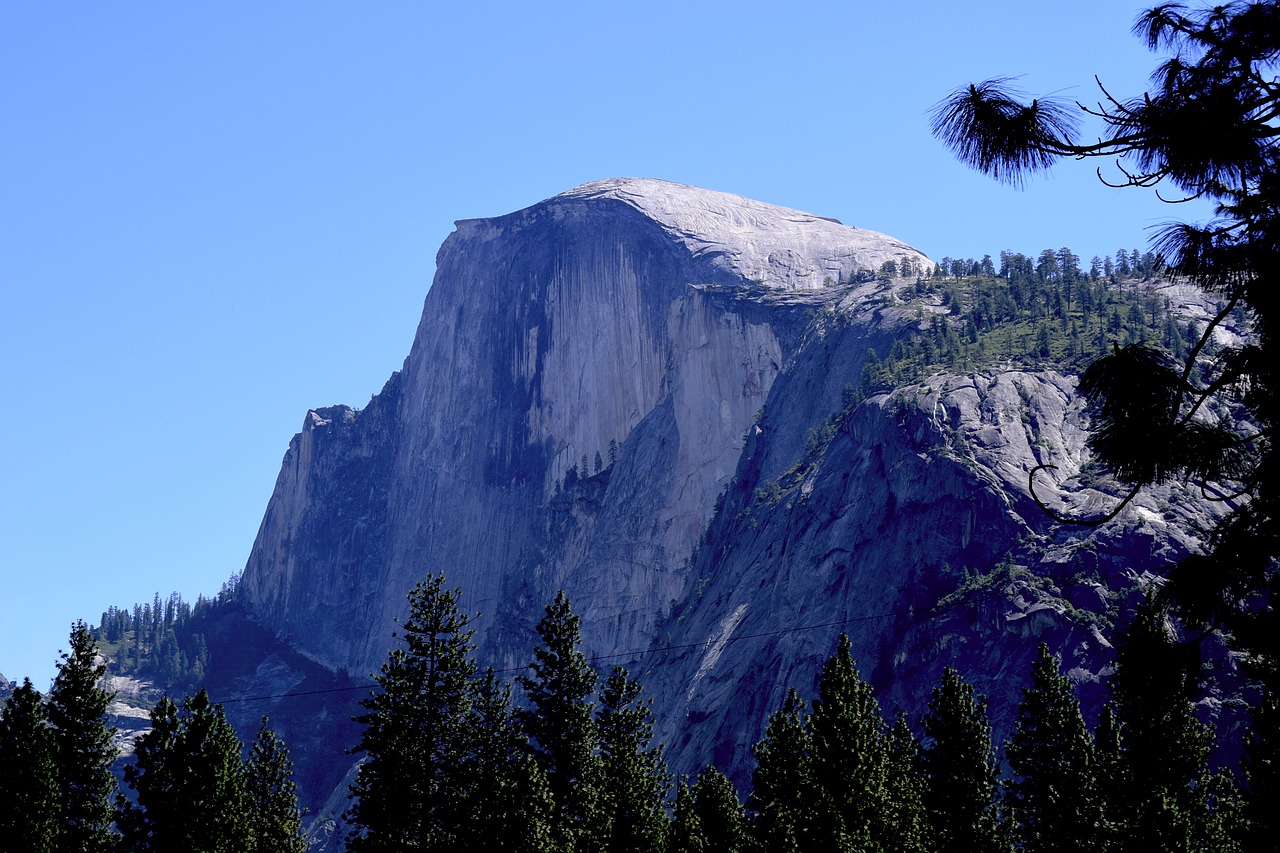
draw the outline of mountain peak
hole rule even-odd
[[[554,198],[611,198],[627,202],[658,219],[676,218],[701,213],[725,217],[737,223],[758,229],[770,226],[779,219],[795,222],[824,222],[842,226],[839,220],[758,201],[740,195],[712,190],[662,179],[621,177],[591,181],[560,194]]]
[[[651,220],[688,247],[694,256],[707,259],[719,270],[770,286],[786,289],[817,289],[829,279],[842,280],[859,270],[877,270],[884,261],[909,259],[914,267],[933,264],[923,253],[885,234],[846,225],[835,219],[758,201],[746,197],[653,178],[609,178],[586,183],[533,206],[538,207],[604,200],[624,203]]]

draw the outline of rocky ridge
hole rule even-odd
[[[931,268],[929,258],[891,237],[730,195],[645,178],[596,181],[506,216],[461,222],[443,245],[412,349],[404,365],[362,411],[342,406],[310,411],[287,453],[238,592],[246,616],[274,638],[243,664],[240,691],[302,678],[357,685],[383,661],[407,591],[426,571],[443,570],[476,612],[480,659],[502,670],[527,664],[543,606],[563,587],[581,616],[586,653],[628,666],[645,683],[674,771],[689,772],[711,761],[743,779],[751,745],[789,684],[811,696],[813,678],[842,629],[888,710],[918,711],[945,665],[957,666],[991,699],[997,732],[1004,731],[1037,641],[1050,642],[1087,695],[1110,671],[1110,627],[1137,589],[1199,544],[1185,532],[1216,510],[1176,488],[1150,491],[1109,525],[1082,531],[1056,528],[1028,494],[1027,473],[1036,464],[1055,463],[1059,480],[1038,487],[1050,505],[1078,514],[1109,505],[1115,490],[1091,469],[1084,448],[1087,424],[1068,375],[1010,368],[934,376],[863,400],[851,392],[870,348],[882,353],[918,319],[905,307],[907,280],[859,277],[891,260]],[[324,743],[316,706],[337,726],[360,693],[335,693],[295,715],[286,697],[271,701],[287,740]],[[346,766],[310,774],[304,792],[315,809]],[[315,820],[329,830],[344,801],[340,784]]]

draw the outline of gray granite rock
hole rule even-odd
[[[660,180],[596,181],[507,216],[460,222],[438,253],[438,270],[405,366],[363,410],[335,407],[309,412],[289,448],[239,588],[251,615],[288,647],[339,676],[364,677],[383,661],[409,588],[428,571],[444,571],[479,618],[480,656],[501,670],[527,664],[544,605],[563,587],[582,618],[585,650],[604,668],[620,662],[641,675],[677,773],[713,762],[743,779],[752,744],[789,684],[812,696],[813,678],[843,629],[887,708],[919,711],[945,665],[957,666],[991,698],[997,732],[1004,731],[1038,641],[1050,643],[1094,705],[1114,654],[1107,635],[1116,602],[1199,544],[1186,531],[1215,511],[1194,495],[1155,490],[1101,529],[1066,530],[1053,526],[1028,493],[1028,471],[1039,463],[1059,466],[1036,492],[1058,510],[1084,515],[1109,506],[1115,490],[1085,465],[1086,423],[1069,378],[1050,372],[1003,371],[936,377],[852,404],[845,387],[856,382],[869,346],[883,352],[914,318],[899,306],[903,281],[848,283],[853,274],[893,260],[932,267],[925,255],[889,237],[792,210]],[[1174,293],[1191,310],[1203,310],[1196,293]],[[316,824],[335,832],[331,810],[320,809]]]

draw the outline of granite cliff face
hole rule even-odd
[[[461,222],[444,245],[413,348],[402,370],[362,412],[339,407],[311,412],[289,451],[241,584],[261,622],[320,664],[360,675],[375,669],[385,655],[392,618],[402,611],[404,593],[427,570],[442,569],[468,592],[470,606],[487,614],[482,636],[515,662],[528,655],[526,637],[486,631],[492,620],[528,626],[561,586],[573,592],[592,640],[602,649],[644,648],[685,586],[688,561],[738,463],[747,429],[799,345],[815,310],[833,300],[830,283],[893,260],[927,261],[920,253],[885,236],[733,196],[648,179],[594,182],[507,217]],[[557,495],[569,471],[615,457],[597,505],[585,516]]]
[[[890,260],[931,267],[924,255],[890,237],[735,196],[654,180],[596,181],[504,217],[460,222],[442,247],[415,341],[403,368],[362,411],[338,407],[310,411],[288,452],[239,589],[250,614],[285,646],[331,672],[359,679],[382,663],[407,591],[426,571],[443,570],[477,611],[481,660],[503,669],[527,663],[543,606],[563,587],[582,618],[585,650],[641,674],[677,773],[713,761],[742,775],[752,743],[789,684],[806,693],[842,629],[889,709],[917,710],[946,665],[957,666],[990,697],[1002,732],[1039,639],[1060,652],[1087,694],[1113,660],[1105,629],[1124,594],[1198,544],[1179,531],[1211,510],[1172,492],[1151,492],[1103,528],[1067,532],[1054,527],[1028,494],[1027,470],[1052,461],[1062,482],[1045,486],[1049,501],[1075,513],[1107,505],[1109,492],[1084,463],[1085,422],[1068,376],[1011,370],[928,377],[918,384],[857,400],[848,393],[871,346],[882,352],[917,319],[899,308],[903,281],[858,277]]]

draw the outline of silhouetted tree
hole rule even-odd
[[[815,781],[811,742],[803,711],[804,703],[793,688],[788,691],[782,707],[770,716],[763,739],[752,747],[756,765],[752,775],[752,792],[748,802],[751,836],[765,850],[817,849],[816,811],[819,788]]]
[[[907,732],[909,743],[896,744],[884,721],[870,685],[861,678],[852,659],[850,639],[842,633],[835,653],[822,668],[819,692],[809,719],[813,776],[817,790],[817,824],[821,844],[833,850],[852,845],[857,849],[906,851],[918,849],[923,840],[918,835],[915,817],[901,812],[904,805],[918,806],[918,786],[910,776],[914,772],[915,754],[903,754],[900,761],[894,761],[895,745],[914,751],[914,741]]]
[[[301,832],[301,815],[298,804],[297,787],[292,777],[293,767],[287,748],[276,732],[268,727],[268,718],[264,716],[250,753],[246,767],[247,814],[253,853],[306,853],[308,845]]]
[[[708,850],[717,853],[743,853],[750,849],[750,839],[743,805],[731,780],[713,766],[707,766],[698,776],[691,790],[694,811]]]
[[[1113,692],[1118,715],[1123,780],[1129,793],[1119,804],[1118,815],[1123,821],[1122,833],[1136,842],[1162,849],[1230,849],[1225,835],[1236,818],[1226,813],[1238,808],[1235,792],[1209,772],[1212,732],[1195,718],[1192,703],[1194,683],[1191,673],[1197,664],[1195,649],[1174,644],[1164,612],[1147,604],[1141,607],[1119,649]]]
[[[661,852],[664,831],[668,822],[664,802],[669,785],[669,778],[661,746],[651,746],[653,717],[647,700],[641,700],[641,686],[621,667],[615,667],[600,692],[601,707],[597,714],[601,770],[601,814],[605,823],[602,850]]]
[[[474,695],[465,735],[468,752],[463,768],[467,782],[466,814],[457,849],[481,851],[499,849],[516,853],[552,853],[566,848],[563,839],[554,835],[554,803],[545,774],[529,752],[529,740],[518,724],[510,699],[510,688],[489,669],[474,682]]]
[[[61,813],[58,850],[73,853],[96,853],[110,849],[115,840],[113,799],[117,786],[109,768],[118,752],[112,741],[115,729],[107,723],[106,710],[112,695],[97,686],[105,671],[105,666],[97,661],[98,646],[94,636],[81,620],[71,626],[70,651],[62,654],[57,673],[49,694],[47,714],[55,735]]]
[[[678,780],[671,824],[666,834],[665,849],[667,853],[718,853],[718,849],[710,845],[704,833],[692,793],[685,779]]]
[[[1013,822],[1014,835],[1021,851],[1097,851],[1105,835],[1104,810],[1100,797],[1092,740],[1085,725],[1074,690],[1046,645],[1042,643],[1032,670],[1031,686],[1024,688],[1016,724],[1005,749],[1014,778],[1008,783],[1005,801]]]
[[[126,851],[190,851],[194,853],[240,853],[253,849],[249,800],[240,742],[219,705],[213,705],[204,689],[184,701],[180,709],[165,696],[150,713],[151,729],[135,741],[135,762],[125,767],[125,780],[135,792],[136,804],[120,797],[120,821]]]
[[[354,827],[348,843],[352,851],[383,851],[453,846],[464,815],[466,748],[465,734],[472,703],[472,679],[475,673],[470,618],[458,609],[460,590],[446,590],[443,575],[432,574],[409,592],[409,614],[398,636],[404,646],[392,649],[377,678],[378,688],[361,703],[366,712],[355,719],[365,726],[360,744],[352,750],[367,755],[351,788],[352,804],[345,815]]]
[[[933,694],[922,723],[927,744],[921,754],[921,765],[926,784],[924,800],[932,827],[932,847],[939,853],[1002,850],[996,797],[998,789],[997,767],[985,704],[976,697],[972,685],[962,679],[956,670],[947,668]]]
[[[602,825],[600,811],[601,767],[597,752],[599,742],[592,697],[597,678],[578,646],[580,641],[579,622],[562,590],[536,627],[542,644],[535,649],[531,675],[519,677],[531,707],[517,711],[517,717],[531,738],[533,754],[548,780],[556,809],[553,834],[581,847],[598,847]]]
[[[25,679],[6,700],[0,718],[0,842],[5,848],[26,853],[55,853],[61,814],[56,759],[56,742],[41,702],[41,694]]]

